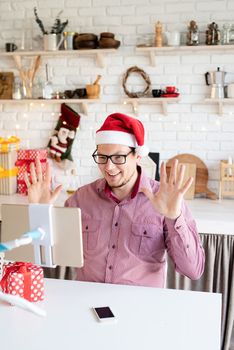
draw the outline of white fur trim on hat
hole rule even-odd
[[[136,149],[137,154],[142,157],[147,156],[149,152],[149,150],[147,146],[143,145],[144,146],[137,146]]]
[[[120,131],[104,130],[105,131],[100,131],[96,133],[96,145],[103,144],[118,144],[136,148],[138,146],[134,135],[129,133]]]

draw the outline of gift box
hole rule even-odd
[[[17,159],[17,151],[10,151],[7,153],[0,153],[0,194],[5,195],[9,195],[13,194],[17,192],[17,176],[18,170],[16,166],[15,168],[15,163]]]
[[[25,173],[27,172],[30,178],[30,165],[33,161],[35,163],[36,158],[40,159],[42,171],[42,175],[45,176],[47,159],[47,150],[45,149],[28,149],[26,150],[19,150],[17,159],[16,164],[18,168],[17,185],[17,192],[21,194],[27,195],[27,187],[24,178]]]
[[[4,138],[0,137],[0,152],[2,153],[6,153],[12,151],[17,151],[19,149],[20,139],[15,136],[12,136],[8,138]]]
[[[43,271],[42,267],[29,263],[21,262],[17,262],[11,263],[11,262],[3,265],[3,271],[2,278],[0,282],[1,287],[3,292],[8,294],[17,295],[28,300],[28,301],[33,302],[39,301],[44,299],[44,278]]]

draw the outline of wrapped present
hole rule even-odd
[[[6,153],[10,151],[17,151],[19,149],[20,139],[15,136],[11,136],[7,138],[0,137],[0,153]]]
[[[24,175],[26,171],[30,176],[30,165],[33,161],[35,163],[36,158],[40,159],[42,170],[43,177],[45,175],[47,159],[47,150],[45,149],[28,149],[26,150],[19,150],[18,153],[18,157],[16,163],[17,168],[18,166],[17,186],[17,189],[18,193],[27,195],[27,187],[24,180]]]
[[[33,302],[39,301],[44,299],[44,278],[43,271],[42,267],[29,263],[21,262],[17,262],[11,263],[11,262],[3,265],[3,271],[2,278],[0,282],[1,287],[3,292],[14,295],[17,295],[30,301]]]
[[[13,194],[17,192],[17,176],[18,170],[16,166],[15,168],[15,163],[17,159],[17,151],[10,151],[7,153],[0,153],[0,194],[5,195],[9,195]]]
[[[0,194],[3,195],[9,195],[13,194],[17,192],[17,175],[18,169],[15,167],[11,169],[7,170],[1,167],[0,168]]]

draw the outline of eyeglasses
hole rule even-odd
[[[127,156],[134,152],[133,151],[132,149],[129,153],[125,154],[127,155],[120,154],[116,154],[108,156],[108,155],[99,154],[95,154],[96,150],[97,151],[96,149],[92,155],[92,156],[94,160],[97,164],[107,164],[109,158],[112,162],[112,163],[120,165],[121,164],[125,164]]]

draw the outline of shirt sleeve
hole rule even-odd
[[[168,254],[171,258],[174,263],[176,271],[188,277],[193,280],[199,279],[203,273],[204,269],[205,261],[205,255],[197,229],[196,224],[188,207],[185,202],[183,202],[181,214],[178,218],[174,220],[166,218],[164,220],[164,228],[165,240]]]

